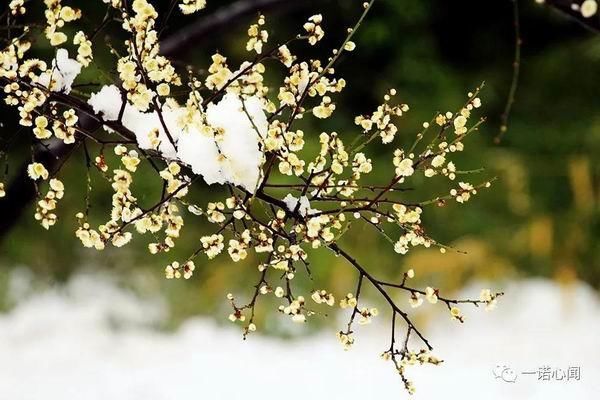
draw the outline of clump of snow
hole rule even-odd
[[[356,332],[356,343],[351,351],[343,351],[332,331],[300,340],[269,339],[258,334],[243,342],[239,327],[217,325],[210,319],[192,318],[174,333],[163,333],[151,328],[164,318],[162,303],[140,299],[102,275],[80,275],[65,286],[20,297],[20,303],[9,313],[0,316],[0,399],[91,400],[248,399],[249,393],[285,394],[286,400],[303,400],[315,397],[337,399],[380,399],[409,398],[391,364],[377,357],[389,342],[387,320],[362,327]],[[547,280],[527,280],[500,286],[507,292],[494,312],[461,307],[467,314],[466,324],[456,324],[445,310],[432,306],[421,310],[441,312],[421,316],[430,318],[421,318],[421,327],[435,347],[434,354],[446,360],[439,366],[416,366],[407,368],[407,373],[415,383],[418,392],[410,399],[483,399],[490,400],[520,399],[539,400],[596,398],[599,391],[600,357],[597,334],[600,329],[600,302],[596,293],[582,282],[566,288]],[[580,380],[538,380],[537,374],[525,375],[520,372],[535,371],[546,365],[552,368],[580,367]],[[493,375],[498,365],[510,367],[519,374],[515,382],[506,382]],[[297,385],[291,391],[288,379],[272,379],[265,393],[265,376],[281,376],[291,365],[295,382],[311,382]],[[478,284],[455,296],[472,297],[482,285]]]
[[[216,138],[210,130],[201,130],[201,124],[194,124],[183,128],[179,122],[185,112],[185,108],[178,106],[165,106],[161,113],[169,133],[176,144],[176,149],[172,144],[167,135],[157,112],[142,113],[130,104],[126,104],[121,123],[135,134],[138,145],[143,149],[151,149],[150,131],[158,128],[159,150],[167,159],[177,159],[190,166],[194,173],[200,175],[209,184],[228,182],[242,187],[253,193],[260,179],[263,156],[259,146],[260,138],[266,136],[268,123],[261,101],[256,96],[243,100],[235,93],[227,93],[217,104],[210,103],[206,110],[206,122],[213,130],[218,131]],[[117,121],[122,105],[121,92],[115,85],[103,87],[99,92],[92,95],[88,101],[96,113],[101,114],[106,121]]]
[[[68,51],[62,48],[57,50],[55,59],[53,59],[51,68],[41,74],[38,80],[38,84],[46,87],[55,92],[63,92],[67,94],[70,93],[74,81],[81,71],[82,65],[74,59],[69,59]]]
[[[122,97],[120,89],[114,85],[104,85],[100,91],[91,95],[88,102],[92,107],[95,113],[101,115],[105,121],[117,121],[122,104]]]
[[[176,158],[176,151],[169,139],[160,120],[158,113],[154,112],[143,113],[127,102],[124,109],[121,122],[123,126],[131,131],[135,134],[137,142],[141,149],[149,150],[154,148],[151,143],[150,134],[152,130],[157,129],[160,143],[158,149],[165,158],[172,159]],[[95,113],[101,114],[105,121],[117,121],[122,108],[123,101],[120,89],[114,85],[103,86],[99,92],[92,94],[88,102],[92,107]],[[166,126],[174,141],[176,141],[180,132],[177,121],[182,111],[165,105],[161,113]]]
[[[319,210],[311,209],[309,199],[305,196],[301,196],[299,199],[292,195],[293,194],[288,194],[283,200],[289,210],[292,211],[296,210],[296,207],[298,207],[298,211],[302,216],[311,215],[319,212]],[[301,204],[298,206],[298,202]]]
[[[211,132],[204,132],[192,127],[180,135],[177,154],[178,159],[189,165],[194,173],[201,175],[208,184],[229,182],[242,187],[253,193],[259,181],[263,156],[259,146],[260,138],[265,136],[268,128],[268,122],[260,101],[257,97],[246,98],[243,103],[237,94],[227,93],[218,104],[210,103],[206,111],[206,119],[209,126],[219,132],[216,139]]]
[[[208,135],[196,129],[191,129],[186,132],[183,132],[179,139],[177,154],[177,158],[191,167],[192,171],[196,174],[202,176],[205,182],[210,185],[215,183],[224,184],[226,181],[221,170],[219,159],[219,153],[213,136]]]
[[[137,142],[140,147],[147,150],[152,149],[151,134],[152,130],[158,130],[158,139],[160,142],[158,149],[165,158],[170,159],[175,159],[177,152],[171,141],[171,139],[176,143],[180,135],[181,131],[178,127],[178,119],[183,109],[177,108],[172,108],[169,106],[164,106],[161,112],[163,120],[162,122],[157,112],[151,112],[145,113],[141,112],[132,106],[126,105],[122,120],[122,124],[128,129],[135,133]],[[171,137],[170,139],[165,130],[165,125]]]
[[[260,177],[260,167],[263,161],[263,155],[259,147],[259,141],[261,137],[266,137],[268,126],[268,122],[260,101],[256,96],[242,101],[237,94],[228,92],[218,104],[209,104],[206,111],[207,121],[211,127],[223,130],[222,140],[217,142],[218,149],[225,159],[221,164],[221,169],[224,179],[229,182],[240,185],[249,191],[254,192]]]

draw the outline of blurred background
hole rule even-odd
[[[500,144],[495,144],[512,77],[515,42],[511,1],[378,1],[356,37],[357,51],[342,59],[337,70],[349,83],[339,99],[335,117],[323,124],[304,123],[303,129],[311,136],[326,130],[351,138],[359,132],[352,122],[355,115],[372,112],[388,88],[397,88],[400,100],[412,108],[400,122],[399,143],[410,143],[423,121],[429,121],[436,111],[456,110],[464,101],[466,93],[485,81],[480,114],[488,117],[479,134],[470,138],[461,161],[462,169],[486,168],[480,176],[470,176],[475,183],[497,175],[498,181],[465,206],[430,207],[425,214],[428,231],[441,242],[454,245],[469,255],[417,250],[401,258],[367,226],[359,227],[346,238],[359,259],[370,258],[372,266],[393,279],[410,267],[432,284],[456,289],[474,278],[492,279],[538,276],[564,281],[579,279],[600,288],[600,220],[599,216],[600,146],[600,37],[549,8],[523,0],[520,9],[522,45],[520,80],[506,135]],[[30,204],[13,228],[2,232],[0,247],[0,306],[9,307],[2,295],[12,268],[26,265],[41,284],[64,281],[80,268],[104,269],[133,285],[132,275],[143,277],[144,285],[153,287],[173,302],[174,321],[196,314],[221,315],[224,293],[244,289],[257,273],[251,262],[231,264],[225,256],[200,267],[191,282],[164,281],[162,268],[170,261],[187,257],[196,247],[200,233],[207,229],[203,221],[188,222],[176,250],[162,258],[148,256],[143,239],[124,249],[99,252],[83,249],[74,236],[75,212],[84,209],[85,168],[83,150],[75,153],[60,174],[68,190],[59,207],[60,222],[48,233],[35,222]],[[355,1],[300,1],[267,8],[266,13],[271,45],[297,35],[303,21],[318,11],[324,15],[326,38],[318,50],[323,57],[344,38],[344,27],[351,26],[361,11]],[[207,69],[210,55],[216,51],[226,55],[233,68],[249,57],[244,48],[246,27],[257,18],[252,11],[223,27],[211,29],[175,57],[181,62]],[[107,52],[123,35],[115,22],[96,40],[95,63],[81,74],[78,83],[107,83],[114,79],[114,59]],[[29,139],[24,131],[13,141],[17,121],[13,112],[1,106],[1,143],[11,145],[3,161],[9,180],[28,157]],[[317,277],[334,290],[347,291],[355,278],[341,261],[319,252],[312,256]],[[109,208],[110,187],[95,178],[91,213],[101,222]],[[390,149],[374,146],[368,155],[374,159],[375,179],[389,175]],[[106,9],[100,1],[80,6],[88,17],[81,21],[92,29]],[[135,187],[137,197],[150,199],[159,189],[150,178]],[[177,14],[163,34],[165,38],[199,17],[183,18]],[[198,187],[196,199],[223,198],[219,187]],[[233,4],[229,1],[209,2],[201,20]],[[34,44],[33,54],[49,59],[52,53],[44,39]],[[270,79],[277,82],[283,71],[272,63]],[[431,193],[419,193],[421,200],[446,189],[435,184]],[[154,2],[164,16],[169,2]],[[307,55],[306,47],[296,46],[299,57]],[[77,89],[85,94],[95,88],[82,86]]]
[[[499,290],[513,282],[541,278],[552,287],[600,287],[600,35],[531,0],[519,2],[522,46],[519,86],[503,140],[496,144],[513,74],[515,44],[513,6],[510,1],[379,0],[355,38],[357,50],[341,58],[337,72],[348,81],[348,87],[336,101],[339,105],[332,119],[318,125],[306,120],[301,128],[310,136],[324,131],[335,131],[348,138],[359,133],[353,122],[355,115],[372,112],[388,89],[397,88],[400,100],[412,108],[401,120],[398,143],[410,143],[424,121],[429,121],[436,111],[456,110],[465,102],[466,94],[485,81],[480,112],[488,118],[478,134],[470,138],[460,162],[463,169],[486,168],[479,176],[468,177],[474,182],[499,177],[491,189],[482,191],[467,204],[427,208],[424,222],[434,238],[468,253],[441,253],[437,250],[415,250],[402,258],[367,226],[357,228],[344,239],[358,259],[369,259],[369,265],[379,276],[398,279],[407,268],[415,268],[418,282],[457,292],[472,283],[485,281]],[[254,260],[233,264],[225,255],[211,262],[198,260],[194,277],[188,281],[165,281],[163,267],[173,260],[186,258],[197,247],[199,236],[209,228],[201,221],[188,220],[177,248],[165,257],[148,256],[145,242],[139,239],[124,249],[108,249],[101,253],[84,249],[74,236],[75,213],[84,209],[85,168],[83,151],[73,154],[60,176],[68,190],[59,207],[59,223],[48,233],[33,220],[34,209],[29,205],[14,227],[0,237],[0,309],[10,313],[23,297],[15,294],[15,282],[27,281],[27,292],[43,292],[91,271],[111,277],[111,283],[146,298],[160,298],[167,311],[158,325],[167,330],[177,329],[191,316],[206,316],[224,324],[229,310],[224,294],[249,295],[257,275]],[[305,19],[318,12],[324,15],[325,39],[317,52],[323,58],[344,39],[345,28],[352,25],[361,11],[357,0],[294,1],[265,10],[271,45],[297,35]],[[190,64],[202,70],[209,66],[211,54],[219,50],[234,68],[249,57],[244,48],[247,26],[256,20],[256,12],[250,12],[225,26],[210,29],[176,56],[181,65]],[[351,269],[324,251],[311,254],[315,279],[340,296],[353,288],[355,277]],[[28,155],[30,139],[10,140],[17,128],[14,112],[1,105],[0,144],[11,143],[8,155],[3,159],[8,181]],[[114,79],[114,59],[107,53],[112,42],[102,37],[96,42],[95,63],[81,74],[78,82],[107,83]],[[259,315],[258,326],[268,334],[284,335],[312,332],[323,324],[340,323],[336,318],[316,318],[303,330],[289,330],[272,307]],[[110,188],[96,178],[91,213],[101,222],[110,208]],[[391,168],[390,149],[375,145],[368,155],[373,159],[375,179],[387,177]],[[153,198],[161,188],[151,186],[154,181],[141,179],[134,191],[140,199]],[[225,190],[198,186],[193,195],[204,202],[223,197]],[[166,37],[196,20],[177,15],[162,34]],[[88,17],[105,15],[102,1],[80,5]],[[209,0],[203,19],[235,2]],[[50,60],[52,52],[43,39],[34,45],[33,53]],[[446,189],[438,187],[419,192],[421,200]],[[122,38],[118,24],[111,24],[105,34]],[[284,71],[273,67],[267,78],[277,81]],[[163,16],[170,2],[155,2]],[[310,50],[298,45],[295,51],[300,58]],[[79,92],[88,93],[94,87],[79,87]],[[93,29],[96,21],[82,21]]]
[[[520,79],[506,134],[496,143],[513,75],[515,44],[513,6],[511,1],[379,0],[355,38],[357,50],[341,58],[337,70],[348,82],[333,118],[318,125],[306,119],[301,125],[307,136],[335,130],[347,139],[358,133],[353,116],[373,111],[388,88],[397,88],[400,100],[412,108],[401,120],[397,143],[406,145],[436,112],[459,109],[469,92],[485,81],[479,114],[488,118],[477,135],[471,136],[459,161],[462,169],[486,168],[481,174],[468,177],[474,183],[498,176],[496,183],[464,205],[433,206],[425,210],[425,223],[433,237],[464,252],[441,253],[437,250],[415,250],[402,258],[368,226],[356,226],[343,242],[381,278],[399,279],[408,268],[415,268],[418,283],[443,288],[446,293],[476,296],[481,285],[507,291],[497,314],[468,313],[469,323],[449,336],[450,323],[429,308],[417,316],[449,362],[435,376],[418,372],[427,399],[458,391],[456,383],[475,379],[479,383],[461,394],[470,399],[485,389],[492,398],[547,398],[578,394],[578,399],[597,392],[599,348],[594,336],[600,316],[600,136],[600,35],[531,0],[520,1],[521,52]],[[4,222],[17,215],[16,223],[0,228],[0,341],[1,393],[8,398],[88,398],[186,398],[203,389],[209,398],[240,398],[228,379],[232,376],[247,389],[261,391],[260,376],[244,368],[251,363],[266,374],[276,374],[291,361],[298,362],[298,381],[311,381],[323,393],[334,389],[332,398],[361,398],[373,393],[352,386],[359,379],[379,388],[377,394],[403,393],[390,365],[380,366],[376,359],[389,328],[376,324],[364,337],[365,346],[349,357],[338,348],[333,334],[344,322],[344,316],[317,317],[303,327],[290,327],[267,300],[256,321],[262,334],[284,337],[313,334],[290,349],[282,339],[253,338],[242,348],[240,330],[223,327],[230,309],[224,295],[249,296],[256,278],[256,258],[234,264],[224,255],[210,262],[199,258],[194,277],[188,281],[166,281],[163,268],[171,261],[185,258],[198,247],[199,237],[210,229],[201,219],[188,218],[177,247],[166,256],[150,256],[141,237],[124,249],[108,249],[101,253],[84,249],[74,235],[75,213],[85,208],[85,154],[76,150],[59,174],[67,189],[59,208],[59,223],[48,233],[34,221],[32,204],[23,203],[22,213],[8,215],[7,199],[0,199],[0,219]],[[343,40],[345,28],[353,24],[361,10],[355,0],[209,1],[207,9],[196,17],[182,18],[177,12],[162,34],[166,38],[194,23],[203,26],[202,35],[172,56],[180,67],[191,64],[202,74],[215,50],[227,56],[232,70],[249,57],[244,48],[247,26],[257,19],[256,3],[263,4],[272,45],[295,36],[308,16],[322,12],[326,37],[317,50],[299,46],[292,49],[300,58],[316,54],[323,58]],[[587,386],[511,386],[493,381],[490,371],[499,362],[512,362],[515,369],[536,369],[544,362],[554,367],[583,366]],[[1,181],[10,182],[30,156],[30,133],[18,129],[15,111],[0,104]],[[76,91],[83,96],[116,79],[109,50],[124,38],[118,23],[111,23],[95,42],[95,62],[80,75]],[[355,276],[344,262],[323,251],[311,253],[314,278],[339,296],[353,289]],[[91,200],[94,222],[102,222],[109,210],[111,189],[96,176]],[[374,160],[374,180],[385,180],[391,169],[391,149],[375,145],[367,153]],[[106,10],[103,2],[70,2],[84,9],[83,24],[91,31],[101,22]],[[143,169],[133,192],[143,201],[152,201],[159,194],[150,169]],[[422,189],[405,195],[423,200],[447,191],[447,185],[414,181]],[[203,203],[226,196],[224,188],[198,185],[191,194]],[[53,54],[44,39],[34,43],[32,53],[49,61]],[[242,4],[251,5],[225,25],[213,22]],[[189,383],[174,389],[160,378],[173,375]],[[285,72],[278,67],[268,69],[267,81],[277,82]],[[42,18],[40,4],[30,4],[27,19]],[[305,398],[315,392],[308,389],[288,392],[288,398]],[[161,14],[166,15],[170,1],[154,1]],[[19,384],[26,374],[31,383],[24,392]],[[299,280],[306,294],[313,284]],[[461,351],[468,342],[474,352]]]

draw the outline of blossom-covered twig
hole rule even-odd
[[[388,241],[399,257],[420,246],[446,252],[451,247],[435,240],[421,218],[427,207],[467,203],[475,194],[491,185],[493,178],[470,184],[466,178],[483,170],[460,170],[455,163],[455,155],[465,150],[465,140],[479,129],[485,118],[472,118],[481,104],[478,86],[457,110],[438,114],[424,124],[409,149],[395,146],[389,155],[388,174],[384,183],[368,180],[374,165],[368,154],[375,140],[391,147],[399,131],[396,121],[409,111],[409,105],[396,101],[397,91],[390,88],[377,108],[355,118],[356,131],[350,137],[333,132],[305,132],[297,127],[299,119],[314,118],[317,123],[332,116],[339,105],[332,99],[348,85],[335,71],[341,54],[355,51],[353,37],[376,0],[365,2],[359,18],[329,58],[300,60],[292,52],[300,40],[316,47],[325,35],[322,14],[312,15],[294,38],[264,51],[270,39],[264,15],[249,27],[246,48],[252,55],[235,70],[224,55],[214,53],[207,74],[179,70],[163,53],[158,38],[159,15],[148,0],[104,0],[111,8],[107,14],[120,14],[128,39],[120,46],[114,68],[120,79],[90,94],[71,91],[81,69],[94,62],[89,38],[83,31],[72,38],[78,58],[69,58],[68,37],[61,29],[80,18],[81,12],[54,0],[46,0],[46,37],[57,50],[52,63],[26,57],[31,45],[24,27],[19,39],[9,41],[0,61],[5,103],[18,109],[22,127],[31,127],[34,142],[45,144],[52,140],[81,145],[86,157],[85,210],[77,213],[78,225],[75,234],[85,247],[102,250],[108,246],[121,247],[144,235],[149,237],[148,249],[151,254],[166,253],[175,247],[184,223],[197,223],[200,216],[215,228],[199,238],[198,248],[184,260],[174,260],[163,269],[167,279],[192,278],[200,257],[214,258],[226,251],[233,262],[242,262],[252,250],[260,260],[257,281],[248,301],[238,302],[239,295],[228,294],[232,309],[229,320],[242,323],[245,337],[258,328],[255,318],[260,297],[273,294],[280,303],[277,310],[295,322],[305,322],[325,306],[351,309],[348,325],[337,335],[346,349],[354,343],[354,323],[367,324],[380,313],[376,307],[367,307],[362,290],[369,284],[384,301],[391,315],[391,345],[383,356],[392,360],[409,392],[415,390],[405,374],[405,366],[418,362],[436,364],[440,361],[429,353],[434,348],[408,311],[427,302],[445,304],[452,319],[465,321],[458,304],[494,307],[500,294],[483,289],[478,300],[440,296],[440,289],[408,286],[414,270],[405,271],[400,284],[379,279],[344,247],[344,236],[358,224],[367,224]],[[327,250],[344,259],[358,274],[355,291],[336,301],[336,295],[313,280],[307,248]],[[66,191],[55,170],[34,155],[27,170],[38,197],[35,218],[48,230],[58,221],[59,201]],[[92,226],[90,199],[91,173],[98,173],[113,192],[105,223]],[[161,198],[146,205],[138,199],[134,185],[140,163],[150,163]],[[200,183],[224,186],[226,194],[221,200],[201,204],[190,191],[204,188]],[[419,201],[406,199],[406,194],[418,191],[421,180],[438,192],[434,197]],[[182,0],[176,4],[184,14],[199,12],[206,3],[202,0]],[[310,294],[299,293],[295,277],[304,272],[315,286]],[[266,66],[285,70],[285,78],[279,83],[266,82]],[[401,321],[407,330],[402,348],[397,348],[396,338]],[[9,6],[15,18],[28,10],[17,0]],[[411,334],[421,341],[423,348],[415,352],[408,348]],[[306,142],[317,143],[317,152],[305,147]],[[106,26],[106,16],[90,37]],[[405,293],[406,304],[399,301],[398,291]],[[168,16],[176,12],[172,2]]]

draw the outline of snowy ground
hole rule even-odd
[[[163,317],[164,311],[160,304],[140,300],[103,277],[84,275],[75,279],[65,288],[50,290],[26,297],[8,314],[0,315],[0,400],[72,400],[245,399],[388,399],[408,398],[391,366],[377,357],[387,342],[388,328],[376,325],[360,330],[355,349],[343,352],[332,332],[290,342],[254,336],[244,343],[237,328],[218,328],[209,320],[191,319],[174,334],[162,333],[148,327]],[[528,280],[505,286],[506,295],[497,311],[469,313],[467,323],[462,327],[444,317],[426,328],[437,354],[447,361],[439,367],[415,367],[409,372],[417,386],[416,399],[547,399],[574,398],[580,400],[596,398],[600,390],[600,301],[593,291],[581,284],[566,289],[548,281]],[[560,373],[549,380],[538,380],[538,369],[546,365],[552,370],[580,367],[580,380],[556,380]]]

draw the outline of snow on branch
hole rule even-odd
[[[493,309],[501,293],[485,289],[474,299],[454,299],[441,288],[411,285],[414,269],[400,270],[398,280],[384,281],[346,248],[344,237],[358,226],[368,228],[401,257],[417,247],[457,251],[435,239],[422,219],[431,207],[464,206],[482,190],[489,188],[494,178],[468,179],[482,171],[460,168],[458,155],[466,150],[467,139],[478,131],[485,118],[477,116],[481,103],[478,87],[451,111],[433,114],[421,127],[409,146],[398,145],[399,121],[409,110],[395,89],[386,90],[380,105],[353,118],[354,132],[303,131],[297,127],[299,119],[312,119],[315,127],[323,120],[337,117],[336,111],[344,106],[338,99],[348,82],[335,71],[340,57],[359,48],[353,39],[376,0],[365,2],[355,24],[327,59],[301,59],[294,53],[298,43],[319,46],[325,34],[322,15],[317,13],[298,25],[298,35],[289,40],[273,39],[262,14],[248,29],[248,59],[235,69],[221,53],[212,55],[207,73],[177,68],[159,41],[160,17],[148,0],[106,0],[108,12],[100,27],[117,18],[128,39],[119,44],[112,68],[106,75],[119,78],[86,92],[84,85],[75,90],[79,73],[94,62],[93,44],[98,32],[78,32],[69,38],[65,25],[76,26],[83,13],[57,0],[45,0],[44,39],[56,50],[54,60],[46,61],[29,56],[35,33],[18,22],[34,3],[12,0],[6,16],[13,35],[0,54],[0,79],[4,85],[3,100],[17,111],[20,124],[32,133],[29,139],[43,146],[53,141],[69,145],[86,156],[87,192],[74,194],[61,180],[64,164],[57,166],[33,152],[24,179],[34,187],[37,202],[34,217],[46,230],[58,223],[63,196],[82,196],[86,203],[77,214],[76,238],[86,247],[102,250],[145,240],[150,254],[165,254],[177,246],[184,224],[198,224],[201,217],[214,229],[197,239],[197,250],[185,258],[171,261],[163,270],[167,279],[192,279],[197,265],[226,254],[234,263],[248,260],[251,252],[258,258],[257,279],[246,302],[233,294],[226,295],[232,309],[229,320],[243,324],[244,337],[257,330],[256,311],[264,296],[274,296],[279,303],[276,311],[299,323],[310,321],[325,307],[338,307],[349,311],[349,322],[337,335],[345,349],[355,342],[355,324],[366,325],[383,314],[364,297],[364,286],[370,286],[381,297],[390,320],[390,343],[381,356],[391,361],[409,393],[415,390],[405,370],[412,364],[438,364],[442,361],[431,353],[434,348],[410,312],[425,303],[445,307],[449,318],[461,323],[466,321],[460,307],[471,306]],[[311,265],[308,249],[336,254],[356,273],[356,287],[340,294],[318,285],[307,293],[297,293],[296,277],[327,266]],[[152,168],[154,184],[162,194],[151,202],[136,186],[141,166]],[[90,204],[90,193],[99,185],[93,175],[112,191],[110,207]],[[409,185],[435,190],[438,195],[408,202],[402,194]],[[205,1],[182,0],[176,3],[181,14],[201,12]],[[374,163],[369,155],[374,142],[388,149],[387,160]],[[227,194],[217,201],[198,200],[198,194],[209,190]],[[386,183],[377,183],[372,174],[375,167],[381,168]],[[268,79],[267,68],[284,72],[281,80]],[[104,223],[93,224],[92,212],[103,215]],[[413,348],[409,339],[415,338],[420,347]],[[7,195],[2,183],[0,197]]]

